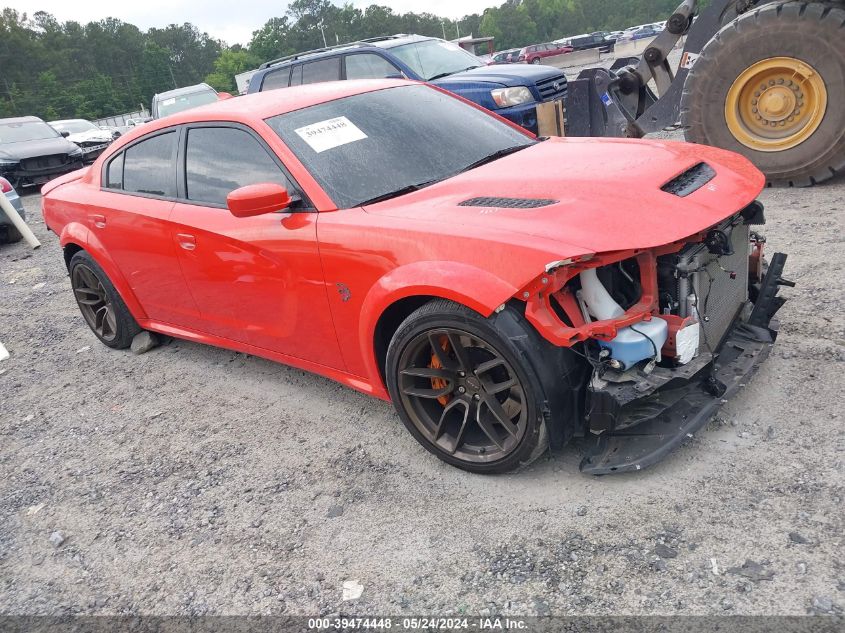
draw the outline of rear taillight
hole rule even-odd
[[[0,192],[5,193],[12,192],[13,188],[10,182],[4,178],[0,177]]]

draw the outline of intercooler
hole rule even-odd
[[[735,217],[721,224],[718,229],[727,234],[733,251],[730,255],[719,256],[711,253],[705,243],[689,245],[678,253],[661,259],[661,292],[671,295],[678,314],[683,317],[696,316],[699,320],[703,331],[700,342],[700,349],[717,348],[733,322],[748,299],[748,286],[750,243],[750,230],[741,217]],[[685,277],[681,271],[689,271]]]

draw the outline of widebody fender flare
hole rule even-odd
[[[489,272],[468,264],[455,262],[423,261],[402,266],[391,271],[378,280],[371,288],[363,302],[359,324],[359,341],[367,373],[376,392],[384,392],[378,395],[387,396],[386,388],[382,379],[376,354],[375,335],[378,321],[388,308],[397,302],[412,297],[429,296],[453,301],[463,305],[487,317],[517,293],[519,289]]]
[[[72,244],[79,246],[87,252],[105,272],[136,321],[146,320],[147,316],[125,278],[109,255],[96,235],[86,226],[78,222],[70,222],[63,228],[59,237],[61,245],[63,249]]]

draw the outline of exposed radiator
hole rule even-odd
[[[719,257],[710,253],[704,244],[691,245],[669,258],[676,264],[689,270],[700,269],[688,278],[671,279],[671,287],[666,287],[668,279],[664,277],[661,292],[668,291],[678,303],[678,313],[682,316],[689,316],[688,296],[695,295],[698,299],[698,310],[703,333],[700,344],[702,351],[708,344],[714,349],[718,346],[748,298],[748,272],[750,248],[750,228],[739,218],[733,218],[717,227],[729,234],[734,253]]]

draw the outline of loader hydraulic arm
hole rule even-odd
[[[665,30],[648,45],[641,58],[631,57],[618,59],[610,69],[596,68],[583,71],[576,80],[570,82],[567,106],[568,136],[641,137],[645,134],[658,131],[677,123],[685,80],[698,54],[725,22],[757,5],[770,0],[714,0],[700,12],[698,0],[683,0],[668,20]],[[668,62],[669,55],[684,35],[686,40],[680,66],[675,73]]]

